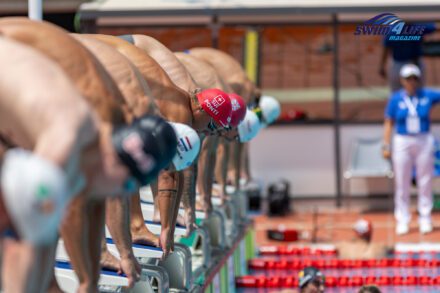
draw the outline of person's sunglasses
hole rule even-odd
[[[413,75],[414,76],[410,76],[405,79],[407,80],[417,81],[420,79],[418,77]]]

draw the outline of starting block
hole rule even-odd
[[[195,238],[192,244],[189,248],[191,253],[192,259],[192,263],[193,281],[198,278],[198,277],[202,272],[210,267],[211,263],[211,250],[209,234],[206,230],[199,228],[194,231]]]
[[[174,246],[174,252],[167,257],[166,259],[159,262],[159,266],[163,267],[167,271],[169,276],[171,276],[170,280],[169,280],[171,291],[176,292],[190,292],[193,286],[192,267],[192,258],[190,249],[186,245],[175,243]]]
[[[149,231],[156,235],[160,235],[161,231],[161,224],[157,222],[149,221],[151,220],[147,220],[146,219],[145,224]],[[175,228],[174,235],[177,236],[182,236],[186,235],[186,227],[180,225],[176,225]],[[105,230],[105,234],[107,238],[112,238],[111,234],[106,226]]]
[[[132,289],[128,290],[122,291],[122,288],[128,286],[128,279],[124,276],[119,275],[115,272],[108,270],[101,270],[99,285],[99,292],[120,292],[143,293],[153,293],[154,291],[147,280],[146,274],[142,273],[141,276],[141,281],[137,282]],[[63,291],[69,293],[73,293],[77,292],[79,286],[79,282],[77,277],[72,268],[70,262],[57,261],[55,265],[55,272],[57,280],[60,286]]]
[[[136,258],[142,263],[142,259],[158,259],[162,258],[163,254],[163,253],[162,249],[156,247],[138,244],[132,244],[133,252]],[[119,253],[116,246],[111,238],[106,238],[107,247],[110,252],[119,258]]]
[[[208,232],[209,237],[211,246],[213,250],[216,249],[224,250],[226,247],[226,235],[225,224],[226,220],[223,213],[221,211],[214,209],[210,216],[208,218],[204,219],[202,223],[202,227]]]
[[[152,201],[145,201],[141,199],[141,207],[143,216],[145,220],[149,221],[153,221],[154,213],[154,202]],[[204,212],[202,211],[198,211],[197,209],[196,214],[196,218],[199,219],[204,219],[206,216]],[[179,214],[180,216],[184,216],[184,209],[180,208],[179,210]]]
[[[154,210],[154,199],[152,191],[150,187],[151,186],[145,186],[140,188],[139,192],[141,201],[141,207],[144,219],[147,220],[151,221],[153,220]],[[196,211],[196,218],[199,219],[204,219],[206,215],[203,211]],[[179,214],[180,216],[184,216],[184,211],[183,209],[179,209]]]
[[[241,190],[237,191],[236,190],[234,186],[227,185],[226,187],[226,191],[228,195],[232,195],[232,198],[235,204],[238,208],[237,210],[238,212],[238,217],[241,225],[247,224],[248,204],[248,198],[247,194],[245,190]]]
[[[59,284],[62,290],[69,293],[77,291],[79,284],[78,279],[69,261],[69,257],[65,249],[63,241],[60,240],[57,247],[55,273]],[[164,275],[149,267],[145,269],[142,269],[140,281],[135,284],[134,288],[124,292],[142,293],[145,292],[154,292],[154,291],[150,284],[150,280],[158,277],[162,278],[157,282],[163,290],[162,292],[167,292],[169,283],[167,277],[161,276]],[[128,286],[128,278],[124,275],[120,275],[113,271],[102,269],[100,274],[99,287],[100,292],[121,292],[122,288]],[[157,259],[162,257],[162,251],[157,248],[149,247],[149,249],[142,248],[142,245],[134,245],[133,249],[135,254],[140,255],[143,257]],[[108,248],[110,252],[119,255],[115,246],[111,239],[107,239]]]

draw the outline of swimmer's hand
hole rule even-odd
[[[202,211],[207,215],[211,214],[213,210],[213,206],[212,204],[211,197],[209,196],[203,196],[202,205]]]
[[[184,215],[184,219],[186,230],[185,237],[189,237],[198,227],[195,222],[196,220],[195,209],[191,208],[187,208],[189,209],[185,209]]]
[[[138,262],[134,256],[135,255],[130,255],[126,257],[122,257],[120,261],[120,269],[118,273],[120,274],[124,273],[127,276],[129,284],[129,288],[132,288],[136,282],[140,281],[141,268],[140,264]]]
[[[168,256],[169,254],[173,252],[171,248],[174,246],[174,237],[172,229],[162,227],[162,228],[159,240],[160,248],[162,249],[163,253],[162,260],[165,260]]]

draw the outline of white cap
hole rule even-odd
[[[413,64],[406,64],[401,68],[400,73],[400,77],[405,78],[407,78],[411,76],[415,76],[419,78],[421,77],[421,72],[418,66]]]
[[[261,96],[259,103],[259,107],[261,108],[263,119],[264,117],[265,123],[266,124],[270,124],[272,123],[280,116],[281,112],[281,107],[279,101],[274,98],[275,97],[267,96]]]
[[[362,236],[365,235],[371,234],[372,230],[372,225],[370,221],[364,219],[360,219],[354,224],[353,228],[356,233]]]
[[[260,129],[261,125],[258,116],[252,111],[248,109],[247,108],[246,114],[244,119],[238,126],[238,130],[240,142],[247,142],[254,138],[258,133]]]
[[[200,148],[200,139],[196,131],[192,128],[187,125],[181,123],[169,122],[171,124],[175,131],[178,142],[176,154],[172,160],[176,170],[179,171],[185,169],[191,165],[198,155]]]
[[[1,182],[4,203],[19,236],[24,240],[34,244],[48,244],[56,239],[59,224],[68,201],[67,184],[65,173],[62,169],[51,162],[43,158],[36,155],[29,151],[17,148],[8,151],[5,155],[2,167]]]

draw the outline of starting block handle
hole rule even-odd
[[[164,268],[156,265],[147,264],[143,264],[142,266],[141,279],[144,279],[148,281],[152,286],[152,287],[156,286],[155,281],[157,282],[157,287],[158,293],[164,293],[169,292],[169,286],[170,286],[168,273],[167,272]]]
[[[234,198],[236,201],[236,202],[238,209],[238,215],[239,219],[242,224],[247,222],[248,206],[248,196],[246,192],[246,191],[241,190],[237,192]]]
[[[169,255],[165,260],[159,262],[159,265],[164,268],[167,272],[169,277],[169,284],[170,288],[179,290],[183,290],[186,292],[190,292],[193,283],[192,280],[192,258],[190,249],[186,246],[179,243],[174,243],[174,252]]]
[[[211,253],[210,238],[209,233],[204,227],[200,227],[194,231],[196,238],[194,242],[192,247],[194,252],[193,258],[197,258],[200,254],[202,258],[203,269],[204,268],[209,268],[211,263]]]
[[[217,210],[214,209],[208,218],[203,221],[203,226],[208,233],[210,241],[211,246],[223,249],[226,247],[225,223],[225,218],[223,214]]]

